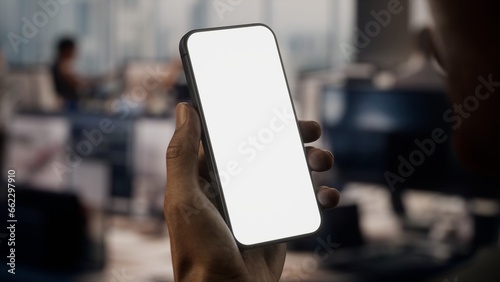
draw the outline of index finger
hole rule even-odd
[[[314,141],[318,140],[321,135],[322,132],[321,127],[317,122],[313,121],[299,121],[299,128],[302,134],[303,140],[306,143],[314,142]]]

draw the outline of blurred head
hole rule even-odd
[[[420,52],[428,59],[432,58],[432,45],[431,30],[428,28],[424,28],[420,30],[415,34],[415,39],[418,51]]]
[[[72,38],[67,37],[65,38],[60,39],[57,45],[57,58],[60,59],[67,59],[74,58],[76,54],[76,43],[74,39]]]
[[[433,33],[434,52],[439,62],[447,73],[448,88],[453,111],[448,118],[453,118],[454,134],[454,145],[458,156],[464,165],[482,174],[494,174],[500,171],[500,26],[500,0],[470,1],[443,0],[437,1],[429,0],[435,20],[435,29]]]

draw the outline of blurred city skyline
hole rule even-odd
[[[352,26],[354,4],[350,1],[341,0],[331,1],[326,0],[308,1],[269,1],[265,0],[249,1],[233,1],[221,0],[217,1],[195,0],[178,1],[168,0],[115,0],[107,1],[85,0],[46,0],[36,1],[1,1],[0,6],[0,47],[10,65],[23,67],[52,63],[55,43],[61,36],[73,36],[79,41],[79,56],[77,68],[81,73],[88,74],[102,73],[132,60],[169,60],[178,57],[178,43],[183,34],[192,29],[259,22],[270,25],[276,32],[284,57],[293,57],[294,67],[302,69],[324,69],[342,61],[342,54],[339,48],[335,48],[341,40],[347,40],[349,33],[348,26]],[[293,64],[291,58],[287,62]]]

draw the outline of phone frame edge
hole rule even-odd
[[[303,145],[302,146],[306,162],[307,164],[307,154],[302,135],[298,122],[298,118],[289,85],[283,62],[281,53],[276,35],[272,29],[268,25],[261,23],[252,23],[250,24],[236,25],[197,29],[192,30],[185,34],[180,40],[179,49],[188,86],[191,99],[196,110],[198,111],[202,127],[202,140],[205,156],[208,162],[207,164],[215,173],[211,180],[212,184],[216,184],[217,196],[217,200],[218,208],[229,228],[239,248],[244,249],[248,249],[266,246],[272,244],[284,243],[313,236],[319,232],[324,223],[321,205],[319,203],[317,197],[316,200],[320,222],[317,229],[312,232],[294,236],[248,245],[240,242],[234,234],[232,229],[218,172],[215,162],[213,151],[211,149],[211,144],[207,126],[204,118],[202,105],[200,103],[198,90],[192,67],[187,44],[190,36],[195,33],[248,27],[259,26],[263,26],[271,32],[274,38],[286,84],[289,98],[291,103],[296,125],[299,130],[299,136]],[[311,170],[309,168],[309,174],[314,193],[315,193]]]

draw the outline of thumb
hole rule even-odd
[[[184,183],[198,180],[198,151],[201,134],[201,127],[197,112],[194,108],[186,103],[179,103],[176,108],[176,130],[168,146],[166,155],[167,163],[167,184]]]

